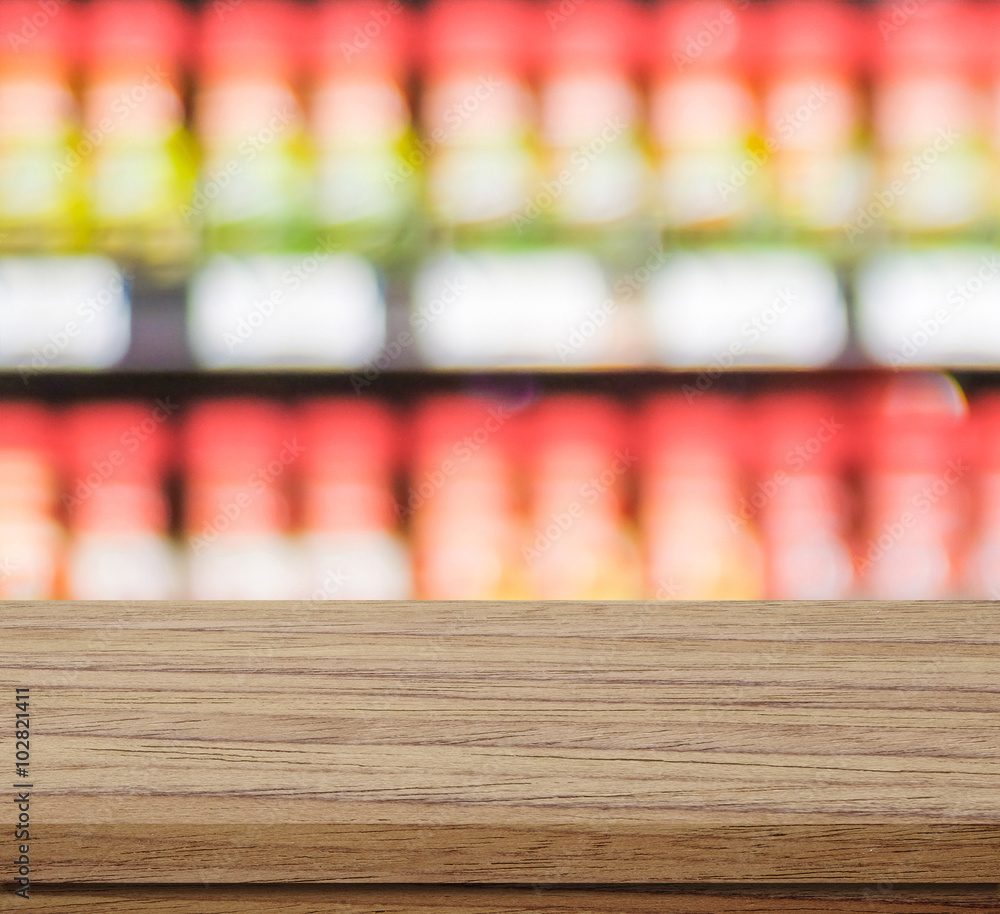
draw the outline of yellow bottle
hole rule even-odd
[[[195,226],[183,215],[194,186],[194,155],[191,141],[185,129],[181,79],[181,54],[189,39],[189,24],[183,8],[171,0],[98,0],[87,7],[86,34],[87,53],[84,95],[84,124],[77,151],[84,168],[88,204],[96,248],[120,260],[136,262],[171,279],[183,274],[195,251]]]
[[[77,113],[71,83],[69,44],[73,34],[75,7],[58,0],[8,0],[0,6],[0,142],[0,251],[23,253],[56,253],[79,249],[85,238],[79,169],[73,162]]]

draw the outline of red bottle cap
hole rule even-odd
[[[296,423],[303,452],[304,491],[301,506],[303,527],[310,531],[347,532],[388,529],[394,526],[397,510],[393,488],[393,472],[402,448],[396,417],[378,401],[344,397],[325,397],[307,401],[300,406]]]
[[[315,58],[313,65],[317,74],[329,77],[340,77],[374,75],[391,77],[403,81],[408,71],[412,49],[412,21],[410,13],[401,0],[324,0],[309,23],[315,34]]]
[[[640,413],[639,426],[640,455],[647,472],[707,475],[732,472],[741,460],[741,434],[737,401],[725,395],[705,394],[690,400],[682,393],[669,393],[655,396],[646,401]]]
[[[305,43],[303,8],[290,0],[240,0],[232,4],[207,4],[201,9],[198,36],[200,66],[203,74],[211,78],[219,78],[260,74],[293,81],[300,71],[301,49]]]
[[[172,451],[172,426],[150,406],[136,401],[82,403],[69,409],[66,415],[68,473],[77,480],[95,476],[103,481],[118,483],[142,483],[157,486],[167,467]]]
[[[217,480],[249,485],[254,474],[265,483],[270,484],[283,477],[301,453],[301,446],[289,432],[286,412],[279,404],[264,400],[234,398],[202,401],[188,411],[183,423],[183,443],[186,468],[190,474],[204,480]]]
[[[508,404],[475,396],[445,395],[431,398],[423,402],[416,412],[413,428],[414,448],[414,476],[426,473],[442,473],[444,478],[472,473],[503,474],[509,471],[516,434],[517,414]]]
[[[989,32],[988,14],[981,5],[963,0],[927,0],[910,10],[895,2],[884,2],[874,7],[869,15],[869,32],[875,67],[881,73],[918,72],[944,72],[971,77],[981,72],[990,63],[987,48]]]
[[[856,70],[865,60],[866,22],[854,7],[838,0],[777,0],[764,8],[755,21],[755,39],[753,43],[761,68],[774,75],[785,75],[794,72],[835,72],[847,75]]]
[[[574,395],[560,395],[545,398],[535,409],[531,417],[531,443],[532,461],[535,475],[572,476],[587,476],[606,469],[611,462],[624,456],[628,446],[627,425],[623,411],[616,401],[600,396]]]
[[[191,41],[191,23],[185,9],[176,0],[93,0],[84,9],[85,21],[84,36],[86,64],[93,69],[115,65],[143,69],[163,68],[173,77],[179,68]]]
[[[488,76],[513,72],[523,75],[535,62],[539,25],[536,8],[520,0],[434,0],[424,13],[421,45],[423,49],[421,64],[423,70],[432,74],[450,73],[456,71]]]
[[[971,406],[971,419],[967,453],[972,462],[984,472],[1000,472],[1000,393],[992,392],[974,399]]]
[[[607,70],[634,71],[642,66],[646,45],[642,35],[644,22],[640,9],[632,0],[591,0],[567,12],[565,8],[565,0],[551,0],[543,13],[550,28],[541,28],[542,64],[551,71],[564,70]]]
[[[759,473],[768,474],[781,470],[790,473],[813,474],[835,474],[842,468],[850,440],[851,424],[834,399],[817,392],[769,393],[758,401],[752,421],[754,450],[750,458]]]
[[[652,42],[655,49],[652,67],[663,76],[677,76],[705,70],[742,70],[747,66],[750,41],[749,12],[726,0],[665,0],[656,9],[652,26]]]
[[[7,401],[0,401],[0,450],[34,451],[42,455],[47,459],[51,457],[54,444],[52,418],[47,409],[39,404],[28,401]]]
[[[391,474],[402,445],[394,415],[383,405],[375,401],[331,397],[307,401],[299,408],[296,425],[303,449],[302,470],[308,477],[345,479],[386,478]]]
[[[967,404],[959,387],[951,378],[940,374],[927,373],[902,376],[884,381],[869,395],[867,433],[859,448],[872,469],[883,472],[941,473],[949,460],[962,454],[961,436],[967,414]]]
[[[56,0],[44,5],[35,0],[0,0],[0,59],[8,66],[44,64],[49,67],[55,67],[64,72],[68,71],[77,54],[77,49],[74,39],[77,34],[77,8],[73,4]]]

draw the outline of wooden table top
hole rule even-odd
[[[6,909],[0,895],[0,909],[35,914],[81,914],[95,910],[104,914],[353,914],[591,914],[995,914],[1000,908],[1000,893],[995,886],[894,886],[882,884],[862,887],[719,886],[634,889],[542,887],[364,886],[301,885],[125,886],[44,886],[32,892],[29,905],[11,903]]]
[[[13,775],[15,688],[30,688],[31,880],[41,883],[563,883],[850,882],[996,883],[1000,878],[1000,605],[983,603],[536,604],[524,603],[60,603],[0,603],[0,698],[11,712],[0,734],[0,762]],[[17,821],[15,803],[4,802],[2,833]]]

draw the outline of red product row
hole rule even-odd
[[[205,400],[180,411],[174,401],[85,403],[60,411],[58,432],[52,412],[32,402],[0,402],[0,593],[4,598],[391,599],[777,599],[998,597],[1000,584],[1000,395],[977,398],[969,414],[962,393],[943,376],[916,376],[868,383],[847,402],[843,392],[774,392],[745,401],[720,394],[662,393],[632,409],[600,395],[546,396],[527,404],[468,396],[433,397],[418,404],[409,419],[373,399],[323,398],[288,406],[268,400]]]
[[[798,69],[875,75],[917,70],[987,77],[1000,70],[1000,5],[993,0],[925,0],[904,4],[896,0],[863,6],[843,0],[663,0],[649,4],[620,0],[434,0],[422,11],[401,0],[239,0],[204,3],[196,13],[177,0],[4,0],[0,5],[0,29],[5,37],[4,57],[60,56],[68,66],[103,69],[140,56],[146,64],[193,70],[208,77],[221,71],[257,72],[282,69],[292,78],[316,77],[334,71],[388,71],[403,75],[416,69],[425,75],[483,65],[535,75],[554,70],[604,67],[653,76],[687,69],[734,69],[763,76]]]
[[[204,224],[210,249],[309,249],[319,228],[357,246],[396,243],[420,207],[443,224],[523,232],[551,220],[560,227],[600,227],[647,216],[674,229],[780,226],[843,234],[852,243],[877,223],[903,232],[985,228],[1000,222],[1000,4],[946,0],[861,7],[837,0],[773,0],[767,3],[673,0],[641,6],[629,1],[435,0],[418,13],[396,0],[244,0],[204,4],[196,15],[170,0],[96,0],[84,5],[2,0],[0,15],[0,165],[0,218],[19,238],[80,235],[79,224],[94,224],[105,248],[163,262],[191,255],[191,226]],[[193,124],[199,143],[198,157],[184,143],[184,73],[196,81]],[[78,131],[68,87],[76,72],[85,88]],[[36,191],[31,201],[17,196],[30,172]],[[86,191],[72,191],[80,163]],[[6,190],[1,174],[19,176]]]

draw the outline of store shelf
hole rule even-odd
[[[19,647],[0,658],[4,693],[29,686],[32,727],[32,851],[38,883],[490,882],[495,883],[903,882],[996,883],[1000,874],[1000,795],[996,792],[1000,609],[989,603],[250,603],[7,603],[0,619],[4,641]]]

